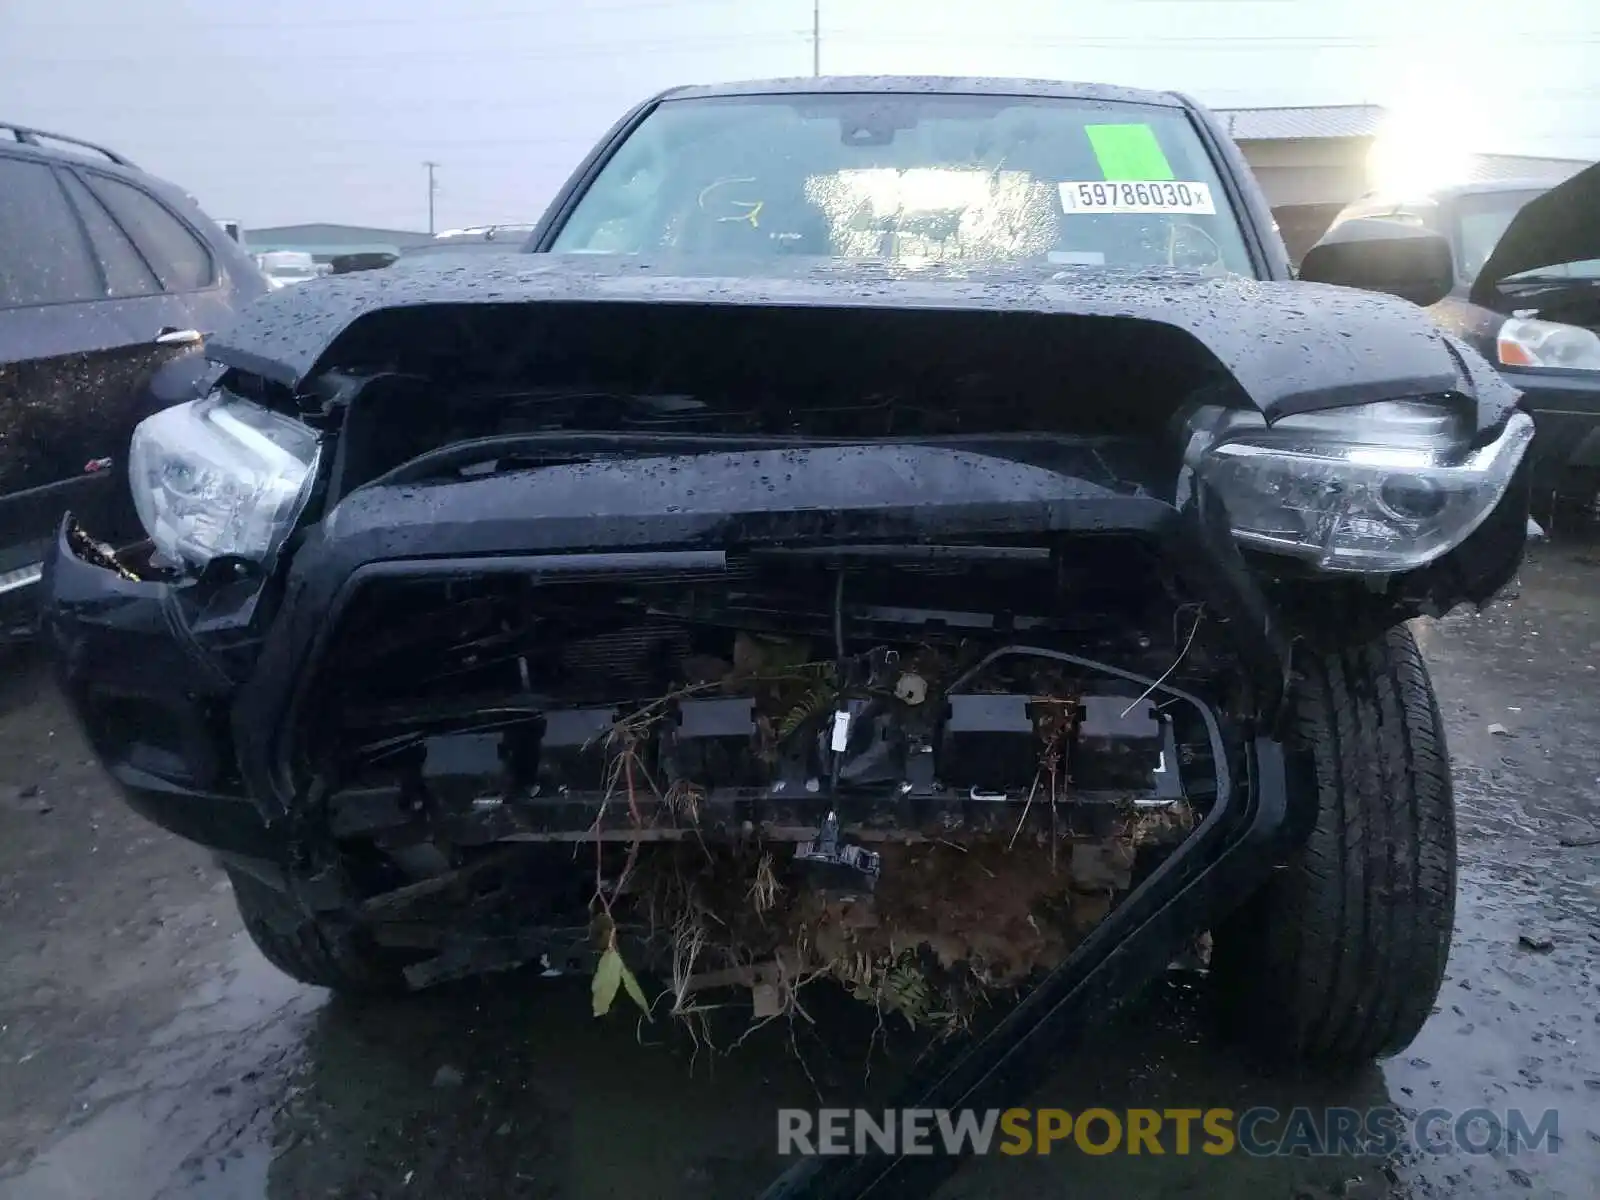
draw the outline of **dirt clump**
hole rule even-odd
[[[883,844],[877,886],[872,890],[814,887],[801,870],[777,862],[788,848],[655,846],[639,862],[640,904],[670,943],[678,1008],[708,988],[731,985],[751,988],[759,1013],[789,1009],[803,984],[830,978],[882,1011],[898,1011],[910,1024],[959,1027],[988,993],[1017,987],[1062,962],[1130,885],[1135,850],[1130,838],[1054,847],[1031,839],[1010,846],[1001,836],[966,841]]]

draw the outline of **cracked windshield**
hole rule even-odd
[[[766,0],[280,0],[0,0],[0,1200],[1590,1200],[1600,1169],[1600,285],[1600,8],[1578,0],[1317,4],[1310,0]]]
[[[1164,266],[1249,274],[1252,269],[1233,210],[1199,135],[1183,114],[1151,109],[1030,102],[1008,98],[841,95],[788,101],[766,98],[666,102],[637,129],[582,196],[552,249],[681,257],[720,255],[840,257],[914,264],[936,262],[976,265],[1023,262],[1101,266]]]

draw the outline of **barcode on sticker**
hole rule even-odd
[[[1166,213],[1193,215],[1215,215],[1216,209],[1209,185],[1201,182],[1178,181],[1129,182],[1084,181],[1066,181],[1059,184],[1063,212],[1067,214],[1080,213],[1133,214]]]

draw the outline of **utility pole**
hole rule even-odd
[[[434,161],[425,161],[423,164],[427,170],[428,180],[427,188],[428,222],[428,232],[431,237],[435,232],[435,198],[437,187],[435,176],[436,169],[440,164]]]
[[[813,52],[813,76],[820,76],[821,30],[820,25],[820,0],[813,0],[812,48]]]

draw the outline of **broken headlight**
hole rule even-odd
[[[1459,544],[1489,515],[1504,493],[1534,432],[1529,416],[1516,412],[1493,442],[1474,447],[1464,413],[1445,405],[1414,401],[1392,401],[1286,417],[1273,424],[1228,432],[1207,451],[1200,471],[1225,505],[1237,539],[1253,547],[1308,559],[1324,570],[1385,573],[1409,570],[1425,565]]]
[[[207,397],[162,410],[140,423],[133,434],[129,460],[130,487],[139,517],[160,555],[199,568],[215,558],[229,555],[260,562],[274,552],[291,529],[308,496],[319,452],[317,433],[303,423],[218,390]]]

